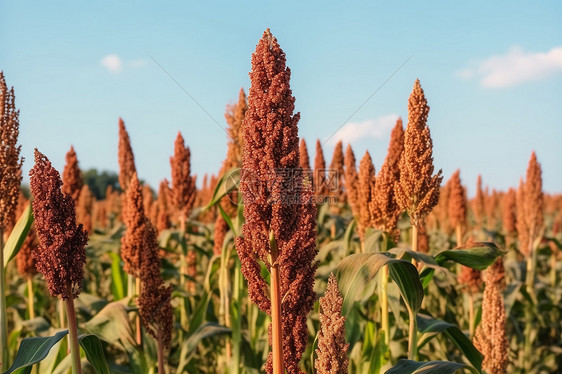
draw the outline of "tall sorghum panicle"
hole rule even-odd
[[[462,230],[466,225],[467,210],[466,193],[464,188],[461,183],[460,176],[460,170],[457,169],[449,181],[449,198],[448,213],[451,224],[455,229],[457,246],[462,245]]]
[[[328,182],[329,180],[330,189],[329,193],[333,202],[344,203],[346,199],[344,184],[344,161],[343,146],[341,140],[335,146],[333,155],[332,159],[328,173],[329,173]]]
[[[222,177],[230,170],[234,168],[240,168],[242,165],[242,150],[243,138],[241,135],[241,130],[247,107],[246,96],[241,88],[238,104],[227,106],[227,112],[225,115],[228,125],[228,131],[229,137],[227,154],[219,173]],[[229,229],[228,225],[220,213],[216,219],[215,223],[213,252],[220,255],[222,248],[224,239]],[[232,191],[220,201],[220,205],[223,210],[229,217],[233,217],[237,210],[238,194],[236,190]]]
[[[30,185],[33,198],[33,211],[37,235],[39,239],[39,248],[32,253],[37,262],[36,267],[45,277],[50,294],[65,300],[68,320],[73,373],[80,373],[81,371],[75,313],[73,299],[77,297],[82,288],[82,282],[86,257],[85,247],[88,237],[81,224],[76,224],[75,201],[71,196],[63,193],[61,189],[62,183],[59,174],[44,155],[35,149],[35,164],[30,173]]]
[[[196,194],[195,178],[191,174],[191,156],[189,147],[185,146],[184,139],[179,131],[175,141],[174,150],[174,154],[170,159],[172,181],[171,196],[171,204],[174,209],[180,225],[179,227],[184,239],[184,245],[186,238],[186,221],[194,205]],[[185,244],[181,254],[181,264],[180,273],[188,275],[195,279],[196,274],[196,264],[197,260],[195,250],[189,250],[184,258],[187,247]],[[192,292],[196,291],[194,282],[188,282],[188,289]]]
[[[232,105],[228,105],[226,109],[225,118],[228,125],[227,131],[229,139],[228,144],[227,159],[225,160],[226,170],[239,166],[242,162],[242,158],[243,140],[241,130],[246,111],[248,107],[247,104],[246,95],[242,87],[239,93],[239,98],[237,103]],[[229,161],[233,164],[228,164]]]
[[[478,175],[476,187],[476,193],[474,198],[472,202],[472,209],[475,221],[476,227],[478,228],[482,228],[484,223],[485,207],[485,198],[484,193],[482,187],[482,179],[481,175]]]
[[[13,87],[9,90],[6,84],[3,72],[0,70],[0,373],[4,370],[4,364],[7,359],[7,320],[5,298],[5,282],[3,256],[3,241],[5,232],[15,224],[15,209],[18,204],[19,190],[22,177],[21,172],[21,167],[23,160],[20,156],[21,146],[17,146],[17,140],[19,133],[19,112],[15,107],[15,97]]]
[[[345,339],[345,318],[342,314],[342,309],[343,299],[339,291],[337,282],[332,273],[329,278],[325,294],[319,301],[320,305],[319,317],[320,323],[320,329],[318,333],[318,347],[316,350],[317,357],[315,361],[315,369],[318,374],[348,374],[348,369],[349,359],[347,353],[349,346]]]
[[[510,188],[503,198],[502,207],[502,225],[503,231],[506,236],[506,247],[509,247],[508,238],[511,238],[516,231],[517,210],[516,209],[516,193],[514,189]]]
[[[36,265],[36,261],[32,254],[38,246],[38,239],[35,230],[34,225],[32,225],[24,242],[21,248],[16,257],[16,261],[18,273],[24,278],[31,277],[37,273]]]
[[[165,179],[160,182],[158,193],[158,198],[156,204],[155,204],[157,208],[153,218],[156,222],[156,226],[159,232],[170,228],[170,220],[169,216],[170,209],[169,198],[171,193],[168,180]]]
[[[428,216],[426,220],[430,227],[435,230],[439,229],[448,235],[449,235],[452,229],[451,224],[449,218],[449,207],[450,187],[450,183],[445,183],[440,189],[439,199],[438,203],[433,210]]]
[[[236,238],[236,246],[241,263],[241,270],[248,283],[248,292],[251,300],[272,317],[270,340],[272,347],[266,366],[267,373],[283,374],[285,368],[289,374],[300,373],[299,363],[308,339],[306,316],[312,308],[316,296],[313,287],[316,268],[316,207],[312,200],[312,192],[303,181],[299,160],[298,114],[294,114],[294,101],[289,84],[290,71],[286,66],[285,54],[270,31],[266,29],[252,56],[251,85],[248,98],[248,107],[243,128],[244,140],[243,167],[241,171],[240,190],[243,196],[245,224],[242,229],[243,236]],[[271,274],[269,285],[262,276],[260,262],[264,263]]]
[[[144,184],[142,187],[143,201],[144,210],[147,217],[152,210],[152,206],[154,203],[154,198],[153,193],[151,188],[148,184]]]
[[[395,239],[399,234],[397,227],[397,223],[402,210],[395,199],[394,186],[399,180],[400,174],[399,161],[403,151],[404,143],[404,133],[400,117],[392,131],[389,146],[385,160],[376,178],[376,183],[373,191],[371,212],[377,212],[372,217],[373,226],[381,230],[390,233]]]
[[[326,165],[321,143],[319,139],[317,139],[316,144],[316,150],[314,164],[314,174],[313,179],[314,191],[316,196],[325,196],[328,192],[326,181]]]
[[[188,217],[194,204],[196,187],[195,186],[195,178],[191,176],[190,148],[185,146],[183,137],[179,131],[175,141],[174,156],[170,157],[171,171],[172,173],[171,202],[179,218],[180,222]]]
[[[310,180],[311,183],[312,181],[312,174],[310,174],[310,161],[306,142],[304,138],[303,137],[300,141],[299,147],[300,159],[300,165],[303,171],[304,172],[309,176]]]
[[[525,219],[529,237],[529,243],[521,243],[528,246],[527,253],[532,253],[534,240],[538,237],[543,226],[544,204],[544,199],[542,189],[542,172],[540,164],[538,162],[534,151],[533,151],[530,158],[527,170],[524,188],[524,193]]]
[[[399,206],[409,214],[412,225],[416,228],[421,220],[429,213],[438,202],[441,182],[442,180],[441,169],[437,174],[433,174],[434,168],[432,150],[432,142],[427,122],[429,107],[418,79],[416,81],[408,101],[408,122],[404,136],[404,151],[399,163],[400,175],[399,181],[395,186],[396,196]]]
[[[503,262],[500,257],[497,261],[484,272],[485,282],[485,287],[482,305],[482,320],[476,331],[474,339],[474,346],[485,356],[481,366],[487,374],[506,374],[509,361],[508,355],[509,351],[509,345],[506,334],[506,314],[502,292],[503,288],[505,287]]]
[[[72,145],[70,149],[66,155],[66,163],[63,172],[62,179],[63,183],[62,190],[65,193],[71,195],[76,202],[78,202],[81,190],[83,185],[83,181],[82,174],[79,167],[78,162],[77,156]]]
[[[372,218],[375,215],[372,209],[377,207],[372,204],[373,193],[375,186],[375,169],[373,165],[371,157],[367,150],[360,163],[358,178],[358,202],[359,206],[358,227],[358,231],[363,251],[364,234],[367,228],[371,226]]]
[[[358,219],[360,212],[360,207],[358,194],[359,190],[358,185],[358,174],[356,165],[356,161],[354,153],[350,145],[348,145],[346,149],[344,160],[344,176],[348,201],[353,215]]]
[[[92,215],[93,209],[94,197],[87,184],[82,187],[78,200],[76,209],[77,213],[77,222],[81,223],[89,234],[92,232]]]
[[[134,156],[130,142],[129,135],[125,127],[124,121],[119,117],[119,135],[118,150],[119,176],[119,183],[122,191],[126,193],[129,183],[136,171]]]
[[[160,268],[161,264],[159,254],[159,249],[156,230],[148,218],[144,218],[143,232],[144,236],[143,243],[143,248],[140,253],[141,259],[141,280],[142,286],[138,301],[139,308],[139,312],[142,318],[142,322],[147,332],[155,338],[158,342],[158,373],[163,374],[165,370],[164,350],[170,346],[171,336],[173,325],[173,309],[171,305],[172,291],[172,286],[165,284],[160,274]]]
[[[33,213],[35,220],[35,226],[39,242],[39,249],[33,253],[37,263],[37,270],[43,274],[47,282],[48,288],[52,296],[57,296],[63,299],[76,298],[82,289],[83,269],[86,259],[84,248],[88,239],[82,225],[76,223],[75,202],[71,196],[62,192],[61,188],[62,184],[59,174],[44,155],[35,149],[35,165],[30,172],[30,186],[33,197]]]
[[[136,174],[134,173],[128,185],[127,191],[125,195],[125,203],[127,209],[123,218],[126,227],[126,231],[121,239],[121,257],[124,263],[124,270],[129,274],[139,279],[141,275],[141,253],[143,249],[145,230],[145,215],[142,196],[142,190]]]
[[[32,278],[37,273],[36,266],[36,261],[32,254],[38,248],[38,241],[34,226],[32,225],[22,246],[16,257],[17,270],[21,277],[26,280],[27,284],[28,307],[29,319],[35,318],[33,283]]]
[[[408,213],[412,227],[411,243],[413,252],[418,250],[418,232],[420,224],[438,202],[442,178],[441,171],[434,175],[432,142],[427,122],[429,107],[418,79],[416,81],[408,101],[408,123],[404,135],[404,149],[399,163],[400,179],[395,185],[395,193],[398,204],[402,210]],[[417,338],[416,317],[413,311],[409,309],[409,329],[408,358],[414,361],[417,357]]]
[[[517,234],[519,242],[519,250],[525,257],[529,257],[529,236],[527,222],[526,218],[525,193],[525,185],[523,179],[521,178],[518,188],[516,192],[516,224]]]

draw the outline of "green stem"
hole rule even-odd
[[[32,277],[28,275],[27,279],[28,297],[28,303],[29,319],[35,319],[34,301],[33,284]]]
[[[387,290],[388,282],[388,267],[386,266],[382,269],[381,280],[381,326],[384,336],[384,341],[387,347],[390,342],[389,314],[388,309],[388,294]],[[388,237],[385,232],[383,235],[382,251],[388,251]]]
[[[234,324],[232,330],[232,341],[233,349],[232,354],[231,369],[230,373],[235,374],[239,373],[240,369],[240,362],[241,330],[242,327],[240,302],[242,299],[241,293],[242,287],[240,264],[239,260],[236,260],[235,270],[234,275],[234,287],[233,300],[236,306],[235,311],[236,311],[235,315]]]
[[[4,372],[4,365],[7,366],[8,360],[7,330],[7,322],[5,292],[5,285],[4,262],[4,248],[3,237],[4,231],[0,227],[0,372]]]
[[[474,337],[475,327],[474,304],[474,297],[471,292],[468,294],[469,300],[469,332],[471,340]]]
[[[71,353],[72,371],[73,374],[81,374],[80,350],[78,340],[76,320],[73,297],[72,295],[70,285],[69,288],[69,294],[66,296],[69,297],[65,300],[68,323],[70,350]]]
[[[142,326],[140,312],[139,312],[136,317],[136,341],[140,348],[141,347],[142,347],[143,342],[142,335]],[[135,278],[135,293],[137,297],[137,307],[141,291],[141,282],[140,278]]]
[[[408,352],[408,359],[413,360],[417,360],[417,328],[416,313],[408,307],[409,319],[409,329]]]

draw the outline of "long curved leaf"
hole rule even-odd
[[[208,210],[218,202],[224,196],[233,190],[237,187],[240,181],[240,168],[234,168],[225,172],[225,173],[218,181],[212,196],[211,200],[203,210]]]
[[[468,369],[475,373],[478,373],[478,371],[464,364],[446,361],[438,361],[420,362],[404,359],[400,359],[394,367],[386,371],[385,374],[412,374],[416,373],[433,374],[452,374],[456,372],[460,369]]]
[[[195,330],[182,344],[179,364],[177,368],[177,372],[181,373],[193,356],[194,352],[201,340],[211,337],[216,336],[223,335],[231,333],[230,329],[212,322],[207,322]]]
[[[389,273],[391,277],[398,286],[407,306],[416,312],[420,309],[423,296],[423,290],[416,267],[409,262],[393,258],[389,254],[383,253],[364,253],[350,255],[344,258],[335,269],[335,273],[338,278],[338,284],[344,299],[342,311],[344,315],[348,314],[354,302],[360,300],[364,300],[372,294],[376,285],[375,278],[379,270],[384,266],[389,266]]]
[[[470,243],[457,249],[447,250],[441,252],[434,258],[439,265],[443,265],[447,260],[451,260],[474,269],[480,270],[484,270],[493,263],[500,256],[504,254],[493,242],[473,242],[475,243]]]
[[[46,337],[34,337],[23,339],[21,343],[14,361],[11,367],[3,374],[20,373],[24,373],[27,369],[46,358],[49,352],[54,345],[61,340],[64,336],[68,334],[68,330],[58,331],[54,336]]]
[[[108,374],[110,373],[109,369],[100,340],[97,336],[89,334],[79,336],[79,342],[85,353],[88,360],[96,370],[98,374]]]
[[[455,343],[455,344],[461,351],[472,365],[480,371],[483,359],[482,354],[476,349],[472,343],[457,326],[441,320],[435,319],[430,316],[422,314],[417,315],[418,330],[422,333],[437,333],[444,332],[449,339]]]
[[[12,230],[5,244],[4,251],[4,267],[6,267],[9,261],[15,257],[21,248],[25,240],[33,222],[33,216],[32,211],[31,204],[28,204],[24,211],[18,220],[16,224]]]

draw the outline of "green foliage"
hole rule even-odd
[[[83,177],[84,183],[88,185],[93,195],[99,200],[105,199],[107,187],[110,186],[115,190],[119,190],[118,176],[115,172],[105,171],[100,172],[96,169],[90,169],[86,171],[83,171]]]
[[[34,337],[23,339],[18,350],[16,357],[11,367],[5,372],[2,374],[17,374],[24,373],[26,374],[31,373],[31,367],[46,358],[52,348],[62,339],[68,334],[68,330],[57,332],[54,336],[44,337]]]

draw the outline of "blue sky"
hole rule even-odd
[[[0,6],[0,66],[16,93],[16,103],[20,110],[20,138],[25,158],[25,174],[32,166],[33,148],[38,147],[61,171],[70,145],[75,147],[82,168],[117,170],[117,150],[118,116],[124,119],[132,141],[139,175],[153,186],[170,174],[169,158],[178,129],[192,150],[192,170],[200,176],[217,171],[226,153],[224,106],[236,99],[240,88],[248,89],[251,52],[268,26],[284,50],[292,72],[291,85],[301,117],[300,133],[312,147],[317,137],[325,142],[324,153],[330,158],[335,137],[351,142],[359,158],[368,148],[378,170],[386,152],[391,125],[397,115],[407,118],[407,101],[415,79],[419,78],[431,108],[428,121],[434,144],[435,165],[448,179],[457,167],[472,196],[477,175],[481,172],[484,184],[501,190],[516,185],[525,172],[531,151],[535,150],[543,169],[544,189],[548,192],[562,192],[562,104],[562,22],[562,4],[552,1],[445,2],[396,2],[365,4],[361,2],[213,2],[176,2],[110,1],[88,2],[61,1],[49,2],[1,1]],[[406,64],[381,86],[407,60]],[[370,100],[362,105],[378,89]]]

